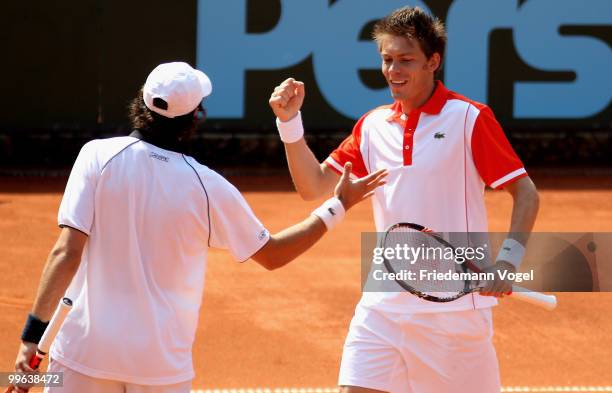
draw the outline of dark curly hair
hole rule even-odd
[[[201,110],[200,106],[187,114],[173,118],[169,118],[152,111],[144,104],[142,87],[136,96],[128,106],[130,121],[133,129],[139,131],[144,135],[155,135],[166,138],[175,138],[179,141],[190,137],[195,130],[198,120],[195,115],[195,110]],[[162,100],[161,105],[166,103]]]
[[[380,47],[382,36],[387,34],[414,39],[418,42],[421,48],[428,59],[435,53],[440,54],[440,67],[444,58],[447,39],[445,28],[443,24],[439,19],[428,14],[419,7],[403,7],[392,12],[392,13],[376,22],[373,29],[373,39],[377,42]],[[439,66],[436,72],[440,70]]]

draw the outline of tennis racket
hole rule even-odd
[[[399,223],[393,225],[386,231],[381,239],[380,246],[384,250],[403,250],[407,248],[421,249],[420,257],[414,258],[408,262],[404,259],[395,257],[387,257],[391,254],[383,253],[383,262],[386,269],[403,289],[425,300],[439,303],[450,302],[468,294],[480,291],[485,283],[477,279],[473,279],[474,273],[483,273],[483,270],[470,259],[463,257],[461,261],[455,256],[460,255],[454,246],[430,229],[418,224],[410,223]],[[512,286],[512,296],[517,299],[525,301],[548,310],[555,309],[557,302],[555,296],[532,291],[518,286]],[[453,275],[460,278],[447,279]]]
[[[54,313],[38,345],[36,354],[30,359],[29,365],[32,369],[37,370],[42,362],[48,354],[51,345],[63,323],[73,304],[72,300],[66,297],[64,297],[59,304]],[[13,387],[9,386],[5,393],[10,393],[13,391]]]

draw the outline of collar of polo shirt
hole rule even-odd
[[[423,112],[434,115],[439,114],[444,106],[448,98],[448,90],[441,81],[436,81],[436,86],[432,95],[424,104],[412,112]],[[405,126],[406,121],[406,117],[403,112],[401,102],[397,101],[391,106],[392,114],[386,120],[390,122],[396,122]]]

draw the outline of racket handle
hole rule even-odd
[[[32,369],[37,370],[49,351],[51,344],[65,319],[73,304],[71,299],[64,297],[55,311],[45,331],[40,340],[36,354],[29,360],[29,365]],[[11,393],[14,389],[10,385],[4,393]]]
[[[29,365],[33,370],[37,370],[39,367],[45,356],[46,355],[39,353],[41,352],[37,352],[30,360]]]
[[[29,365],[33,370],[37,370],[44,359],[46,355],[39,353],[41,352],[37,352],[29,361]],[[11,393],[13,392],[13,388],[14,387],[10,386],[6,389],[5,393]]]
[[[548,295],[538,292],[531,291],[527,289],[517,286],[512,286],[513,292],[511,296],[515,298],[532,304],[543,308],[547,310],[551,310],[555,309],[557,305],[557,301],[556,296],[552,295]]]

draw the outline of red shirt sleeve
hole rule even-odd
[[[352,169],[352,173],[355,177],[360,178],[366,176],[368,172],[363,159],[360,148],[361,142],[362,127],[364,120],[367,116],[367,114],[360,118],[353,128],[352,132],[330,155],[325,161],[325,164],[334,171],[340,175],[346,162],[351,162],[353,166]]]
[[[496,189],[501,188],[523,177],[527,176],[524,166],[507,139],[505,133],[496,119],[491,109],[487,106],[483,106],[480,111],[475,123],[472,135],[471,143],[474,162],[479,173],[484,182],[489,186]]]

